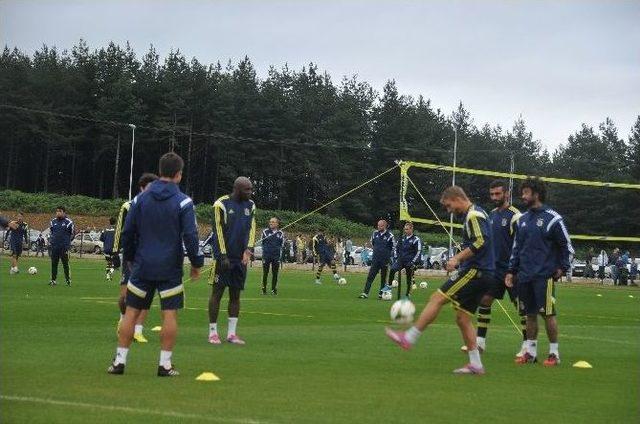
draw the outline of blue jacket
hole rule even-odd
[[[23,222],[19,224],[15,230],[9,229],[5,234],[5,241],[8,237],[11,246],[21,246],[24,239],[28,246],[30,241],[29,238],[29,228],[27,222]]]
[[[561,215],[544,204],[539,208],[533,208],[524,213],[518,221],[517,232],[512,251],[509,267],[509,272],[517,274],[519,282],[528,282],[540,279],[549,279],[558,268],[568,272],[570,265],[570,256],[575,254],[565,225]]]
[[[228,259],[235,262],[241,261],[245,250],[254,246],[255,240],[256,223],[255,220],[256,208],[255,204],[252,200],[242,201],[236,201],[230,195],[225,195],[216,200],[214,204],[214,229],[211,241],[213,255],[218,261],[222,255],[227,255]]]
[[[461,271],[473,268],[493,273],[495,269],[495,258],[493,245],[491,225],[487,213],[480,207],[476,205],[472,205],[463,217],[463,228],[461,249],[470,248],[474,254],[471,258],[461,263],[459,267]]]
[[[503,275],[508,269],[511,252],[517,228],[517,222],[521,215],[517,208],[511,206],[503,211],[497,208],[491,211],[489,216],[496,271]]]
[[[313,254],[316,256],[320,256],[321,259],[333,259],[333,252],[331,248],[327,242],[325,236],[322,234],[316,234],[312,240],[312,244]]]
[[[151,281],[161,281],[176,280],[182,277],[184,260],[183,243],[193,267],[203,267],[204,257],[199,251],[196,216],[192,199],[181,192],[175,183],[157,180],[148,189],[134,198],[126,218],[122,239],[125,260],[133,262],[132,278]]]
[[[62,218],[53,218],[50,223],[50,246],[52,251],[68,251],[75,232],[73,221],[66,217]]]
[[[263,259],[275,260],[279,260],[281,256],[282,249],[284,241],[284,235],[282,231],[278,229],[274,231],[269,228],[265,228],[262,233],[262,253]]]
[[[100,234],[100,239],[103,243],[103,251],[105,254],[109,254],[118,253],[114,251],[115,228],[107,228]]]
[[[414,234],[410,236],[403,235],[396,245],[394,253],[394,261],[404,265],[418,264],[421,260],[422,248],[422,243],[419,237]]]
[[[386,230],[383,232],[375,230],[372,234],[370,241],[373,251],[373,261],[379,261],[384,263],[388,263],[393,254],[394,246],[395,242],[393,234],[390,231]]]

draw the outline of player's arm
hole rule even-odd
[[[317,236],[314,236],[312,239],[312,247],[313,255],[316,256],[318,255],[317,246],[318,243]]]
[[[72,242],[75,234],[75,225],[73,221],[71,220],[69,220],[69,224],[67,225],[67,229],[69,233],[70,241],[71,242]]]
[[[201,268],[204,263],[204,257],[199,250],[199,242],[197,228],[197,224],[193,202],[191,198],[185,198],[180,204],[180,218],[183,242],[189,259],[191,263],[192,268]]]
[[[505,277],[505,285],[508,287],[513,287],[513,278],[517,273],[519,268],[520,258],[520,247],[522,243],[522,238],[520,232],[516,232],[513,243],[507,273]]]
[[[486,240],[490,237],[487,230],[486,231],[487,225],[482,226],[480,220],[486,221],[485,218],[475,214],[473,214],[468,217],[468,231],[470,238],[471,244],[467,247],[452,257],[447,263],[447,271],[453,271],[459,264],[468,260],[487,246]]]
[[[560,218],[550,229],[550,235],[552,239],[558,247],[559,255],[559,261],[560,269],[554,274],[554,278],[559,278],[570,269],[571,256],[575,254],[575,252],[572,246],[567,229],[562,218]]]
[[[216,237],[217,247],[220,254],[226,256],[227,252],[224,237],[224,226],[226,214],[226,209],[224,205],[220,200],[216,200],[214,204],[214,230],[216,233]]]
[[[420,238],[416,237],[416,245],[417,251],[415,256],[413,257],[412,262],[415,265],[419,263],[421,259],[422,247],[422,242]]]
[[[127,213],[121,237],[121,241],[123,250],[123,255],[124,261],[130,262],[134,261],[136,250],[137,216],[138,210],[135,197],[130,206],[129,212]]]
[[[29,235],[30,231],[28,224],[25,221],[24,228],[24,234],[23,234],[25,242],[26,242],[28,246],[30,243]]]
[[[248,248],[251,252],[253,249],[255,244],[256,224],[256,217],[255,219],[256,212],[256,208],[255,204],[252,205],[251,216],[251,223],[248,242]]]
[[[119,213],[115,230],[113,252],[117,254],[120,250],[121,236],[123,229],[125,219],[127,212],[127,203],[124,203],[121,207]]]

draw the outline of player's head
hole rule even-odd
[[[532,207],[540,203],[544,203],[546,199],[546,186],[543,181],[536,177],[529,177],[522,182],[520,187],[521,191],[521,197],[527,207]]]
[[[503,180],[498,179],[491,182],[489,190],[490,198],[495,207],[500,207],[504,206],[508,204],[509,194],[509,190],[507,182]]]
[[[109,224],[111,225],[115,225],[116,223],[116,218],[112,216],[112,217],[109,218]]]
[[[167,179],[177,184],[179,184],[182,178],[182,173],[184,166],[184,161],[180,156],[173,152],[168,152],[161,157],[159,161],[159,170],[160,178]]]
[[[17,221],[21,223],[23,222],[24,218],[24,216],[22,212],[18,212],[17,215]]]
[[[269,228],[273,230],[279,228],[280,222],[279,218],[275,217],[271,217],[269,221]]]
[[[450,213],[461,214],[465,213],[468,209],[471,203],[466,194],[462,188],[458,186],[450,186],[444,190],[441,196],[440,202],[446,209]]]
[[[412,222],[406,222],[403,228],[404,229],[404,233],[409,236],[413,234],[414,228],[414,226]]]
[[[64,206],[58,206],[56,209],[56,216],[57,218],[61,218],[65,217],[66,213],[66,210]]]
[[[384,231],[388,228],[388,224],[386,220],[382,219],[377,222],[377,229],[380,231]]]
[[[142,192],[146,190],[150,185],[150,184],[158,179],[157,175],[153,173],[143,173],[140,177],[138,181],[138,185],[140,192]]]
[[[233,196],[241,201],[245,201],[250,199],[253,192],[253,186],[251,181],[249,178],[242,176],[236,178],[234,182],[233,189]]]

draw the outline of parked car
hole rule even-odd
[[[445,263],[447,259],[447,247],[429,247],[427,254],[432,269],[438,270],[443,268]],[[425,264],[427,262],[426,257],[424,260]]]
[[[104,248],[103,243],[99,240],[99,236],[92,232],[82,232],[77,234],[72,240],[70,250],[75,253],[77,252],[88,253],[101,254]]]
[[[373,251],[370,247],[365,247],[355,246],[353,251],[351,253],[350,260],[350,264],[353,265],[366,266],[370,266],[372,261]],[[366,249],[368,253],[367,257],[368,259],[366,263],[362,264],[362,251]]]
[[[581,277],[583,277],[585,273],[586,263],[585,261],[577,260],[575,260],[573,264],[572,276]]]

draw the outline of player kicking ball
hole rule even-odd
[[[472,319],[476,312],[481,298],[487,291],[493,276],[494,266],[494,255],[491,240],[491,231],[487,213],[481,208],[471,203],[463,189],[457,186],[451,186],[443,191],[440,202],[448,212],[463,216],[463,239],[460,252],[451,258],[446,265],[447,271],[452,272],[450,279],[443,284],[437,292],[433,294],[414,325],[405,332],[386,329],[387,336],[402,348],[408,350],[415,344],[422,333],[436,319],[443,305],[451,302],[456,312],[456,321],[468,350],[469,364],[454,370],[453,374],[480,375],[485,373],[477,345]]]
[[[323,284],[320,279],[324,266],[327,265],[331,268],[334,280],[337,282],[340,280],[340,276],[337,270],[333,252],[327,241],[323,231],[321,230],[312,238],[312,243],[313,253],[318,259],[319,266],[316,272],[315,279],[315,284],[319,285]]]

